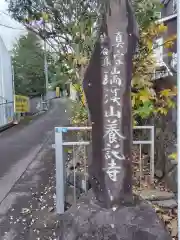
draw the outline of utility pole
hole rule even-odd
[[[47,57],[46,46],[46,42],[44,39],[44,66],[45,80],[46,95],[46,100],[47,100],[48,86],[48,70]]]
[[[47,57],[47,53],[46,38],[46,34],[44,37],[44,68],[45,80],[45,84],[46,92],[45,90],[46,96],[46,97],[47,98],[43,99],[47,101],[48,99],[47,95],[48,91],[48,68]],[[45,0],[41,0],[43,1],[40,0],[40,3],[41,3],[43,7],[47,5]],[[44,32],[46,32],[45,30],[46,26],[46,22],[45,20],[43,24]]]

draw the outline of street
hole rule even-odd
[[[53,144],[54,138],[53,130],[55,126],[66,125],[68,124],[68,117],[66,111],[66,99],[56,99],[52,101],[52,105],[49,111],[31,122],[27,126],[23,126],[19,125],[5,131],[0,134],[0,161],[1,165],[0,170],[0,205],[6,197],[11,189],[17,181],[19,179],[36,156],[42,149],[42,147],[50,137]]]

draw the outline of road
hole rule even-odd
[[[67,100],[63,99],[54,99],[52,103],[51,109],[46,113],[34,120],[26,126],[19,125],[5,131],[0,134],[0,182],[0,204],[17,181],[40,150],[43,143],[47,140],[49,136],[53,137],[52,136],[55,126],[60,126],[67,125],[68,121],[67,120],[68,118],[66,109],[67,105]]]

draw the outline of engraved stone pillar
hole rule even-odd
[[[128,1],[118,1],[114,0],[110,2],[110,10],[105,17],[101,30],[100,36],[100,40],[96,45],[95,49],[84,79],[84,88],[91,116],[92,124],[92,161],[89,165],[89,171],[91,184],[97,198],[103,206],[109,208],[114,205],[118,205],[122,202],[127,201],[132,201],[132,187],[131,158],[132,133],[131,102],[131,97],[132,59],[133,53],[135,49],[137,40],[137,27],[134,18],[131,6]]]

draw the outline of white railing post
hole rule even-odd
[[[55,149],[56,173],[56,209],[58,214],[63,214],[65,209],[64,204],[65,195],[64,188],[64,168],[63,149],[63,136],[62,130],[60,127],[56,127],[55,130]]]
[[[154,156],[155,152],[154,143],[155,139],[153,138],[155,137],[154,134],[154,126],[152,126],[151,131],[151,143],[150,158],[150,168],[151,180],[151,184],[155,183],[154,182],[154,173],[155,175],[154,171],[155,173],[154,166]]]

